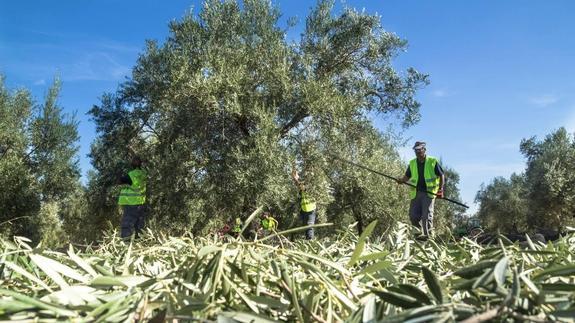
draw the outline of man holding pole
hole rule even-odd
[[[142,169],[142,160],[139,156],[134,156],[131,162],[132,170],[125,175],[119,178],[118,183],[123,186],[119,195],[118,204],[123,208],[123,216],[121,222],[121,238],[128,240],[134,231],[136,239],[143,229],[145,222],[145,209],[146,193],[147,175],[146,171]]]
[[[399,183],[410,183],[412,187],[409,214],[412,225],[422,228],[423,234],[417,240],[427,240],[431,234],[433,223],[434,202],[436,197],[443,198],[444,193],[443,190],[445,181],[444,172],[437,159],[426,155],[426,142],[417,141],[413,147],[416,157],[411,160],[404,176],[396,181]]]
[[[303,181],[301,181],[299,175],[296,170],[294,165],[292,169],[292,178],[299,191],[300,213],[300,218],[304,225],[314,225],[316,220],[316,202],[309,194],[306,190],[305,186]],[[306,240],[310,240],[314,238],[314,228],[308,228],[305,233]]]

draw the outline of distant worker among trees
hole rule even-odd
[[[119,196],[118,203],[123,208],[123,216],[121,222],[121,237],[124,239],[129,238],[135,229],[136,239],[143,229],[145,224],[146,211],[145,209],[146,195],[147,173],[142,167],[142,159],[137,156],[133,156],[131,163],[132,170],[125,175],[119,178],[118,184],[126,186],[121,191]]]
[[[299,175],[294,165],[292,169],[292,178],[299,191],[299,202],[300,206],[299,210],[300,219],[303,223],[303,225],[311,225],[315,224],[316,218],[316,203],[314,199],[309,194],[306,190],[305,183],[301,180]],[[308,228],[305,233],[306,239],[310,240],[314,238],[314,228]]]
[[[426,155],[426,142],[417,141],[413,147],[416,157],[411,160],[404,176],[398,180],[398,183],[405,183],[409,181],[414,186],[411,191],[411,199],[409,211],[410,220],[413,225],[421,228],[423,233],[418,239],[423,240],[427,240],[432,233],[433,225],[434,202],[436,197],[443,198],[444,194],[444,182],[445,184],[444,172],[437,159]]]

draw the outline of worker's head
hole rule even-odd
[[[138,156],[134,156],[131,161],[131,166],[134,168],[141,168],[142,166],[142,159]]]
[[[424,158],[426,155],[426,143],[422,141],[416,141],[413,147],[415,153],[418,158]]]

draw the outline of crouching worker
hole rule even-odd
[[[146,212],[145,208],[147,175],[146,171],[142,169],[142,161],[138,156],[134,156],[131,162],[132,170],[125,175],[119,178],[118,184],[125,186],[121,191],[119,196],[118,203],[123,208],[123,216],[121,220],[121,237],[128,240],[135,230],[135,237],[137,238],[144,228]]]
[[[231,231],[234,238],[238,238],[239,237],[242,230],[242,222],[240,218],[236,216],[235,220],[234,225]]]
[[[278,224],[277,220],[273,218],[273,217],[269,212],[265,212],[261,221],[261,226],[264,231],[264,235],[266,235],[276,230],[278,225]]]

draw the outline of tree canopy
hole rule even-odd
[[[573,214],[575,214],[575,175],[571,169],[575,163],[575,136],[562,127],[548,135],[542,141],[534,137],[523,139],[520,145],[520,150],[527,160],[525,173],[519,174],[513,174],[509,180],[502,178],[497,178],[491,183],[481,189],[476,198],[480,203],[479,216],[491,229],[500,229],[505,232],[521,233],[528,231],[564,231],[565,226],[574,224]]]
[[[406,47],[406,42],[382,27],[380,17],[350,9],[335,14],[333,1],[320,1],[306,19],[304,32],[299,40],[289,40],[286,29],[279,26],[280,10],[268,1],[254,0],[239,1],[206,1],[197,16],[191,13],[170,24],[170,36],[162,45],[150,40],[133,70],[132,78],[121,86],[116,93],[108,94],[91,111],[99,135],[92,147],[92,160],[96,171],[91,181],[91,190],[110,211],[114,208],[111,187],[119,170],[126,169],[130,148],[147,159],[150,175],[150,204],[157,219],[169,223],[188,223],[201,230],[211,221],[246,215],[262,204],[281,215],[286,213],[295,199],[296,193],[288,175],[293,163],[302,174],[306,186],[324,208],[338,209],[340,214],[347,208],[378,214],[389,214],[398,203],[398,188],[374,178],[363,180],[356,176],[359,171],[353,170],[353,177],[332,157],[334,153],[393,173],[401,172],[399,159],[391,141],[380,133],[371,122],[370,114],[393,114],[399,116],[407,127],[419,119],[419,104],[415,98],[416,90],[428,82],[427,76],[411,68],[401,74],[392,67],[392,59]],[[353,196],[350,205],[335,207],[331,192]]]
[[[66,115],[57,102],[61,84],[57,79],[49,90],[43,104],[35,104],[29,91],[24,89],[9,91],[4,84],[4,79],[0,77],[0,182],[3,188],[0,192],[0,223],[4,233],[22,235],[33,238],[38,241],[43,237],[51,237],[47,240],[56,241],[66,238],[62,228],[70,221],[78,221],[66,216],[71,204],[77,201],[71,201],[73,195],[82,195],[79,179],[80,175],[77,156],[78,140],[77,123],[74,116]]]

